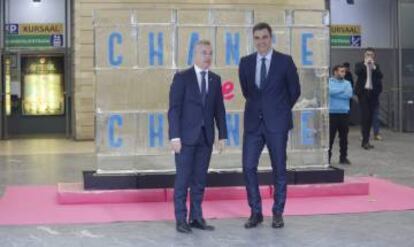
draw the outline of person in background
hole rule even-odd
[[[335,138],[336,133],[339,132],[339,137],[340,155],[339,164],[348,165],[352,163],[347,159],[347,154],[349,123],[349,100],[352,98],[353,92],[351,84],[349,81],[344,79],[346,72],[345,66],[341,65],[336,65],[333,69],[333,76],[329,80],[329,108],[330,124],[329,147],[329,163],[331,163],[332,152],[332,148]]]
[[[345,74],[344,79],[350,82],[353,89],[354,85],[354,82],[352,72],[350,68],[350,63],[348,62],[344,62],[343,65],[345,68]]]
[[[372,125],[374,136],[374,138],[373,139],[377,141],[382,141],[383,139],[381,135],[380,134],[380,127],[379,110],[380,108],[379,99],[378,102],[375,108],[374,107],[373,118]]]
[[[373,117],[375,109],[379,106],[379,96],[382,91],[382,81],[383,75],[378,64],[375,61],[375,50],[372,48],[367,48],[364,53],[364,61],[360,62],[355,65],[355,74],[357,75],[357,79],[355,87],[355,92],[358,97],[361,114],[361,124],[362,140],[361,147],[367,150],[374,148],[374,146],[370,144],[369,139],[370,135],[371,127],[373,123]]]
[[[345,67],[345,71],[346,71],[344,79],[350,82],[353,90],[354,88],[354,81],[352,72],[350,67],[350,63],[348,62],[344,62],[343,65]],[[350,101],[349,121],[349,125],[352,126],[356,124],[352,121],[352,109],[354,109],[354,105],[353,98],[351,98]]]

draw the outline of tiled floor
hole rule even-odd
[[[24,139],[20,139],[6,140],[0,141],[0,156],[28,155],[53,154],[72,154],[89,153],[93,153],[95,149],[94,142],[90,141],[74,141],[69,139],[61,138],[44,138],[30,139],[26,138]]]
[[[223,220],[211,220],[218,230],[212,233],[198,231],[190,237],[175,233],[174,222],[146,222],[88,225],[31,226],[19,227],[0,227],[0,247],[5,246],[413,246],[412,232],[414,231],[414,210],[405,212],[299,217],[287,217],[285,229],[275,231],[269,227],[269,218],[261,228],[248,231],[241,227],[245,219]],[[6,141],[0,141],[0,196],[7,185],[48,184],[55,184],[59,182],[74,182],[81,181],[81,170],[96,169],[96,160],[93,142],[75,142],[68,139],[26,139]],[[384,142],[373,142],[375,149],[368,152],[360,148],[359,129],[353,129],[350,134],[349,158],[354,164],[344,168],[348,176],[376,176],[392,180],[392,181],[414,187],[414,134],[395,133],[390,131],[384,131]],[[334,161],[337,157],[335,152]]]

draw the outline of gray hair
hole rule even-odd
[[[211,46],[211,42],[209,40],[203,39],[201,40],[199,40],[196,44],[196,46],[204,45],[207,46]]]

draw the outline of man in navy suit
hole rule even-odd
[[[242,58],[239,65],[239,78],[243,95],[246,100],[244,118],[244,129],[242,163],[249,205],[251,209],[251,216],[245,224],[245,228],[255,227],[263,221],[261,198],[258,185],[257,170],[259,159],[265,143],[269,151],[273,173],[275,190],[274,196],[272,228],[279,228],[284,226],[283,215],[286,198],[287,181],[286,174],[286,149],[289,130],[293,128],[292,115],[292,109],[300,95],[300,87],[297,69],[291,57],[276,51],[272,49],[272,29],[267,23],[259,23],[253,27],[253,35],[256,52]]]
[[[195,64],[190,68],[175,74],[170,90],[168,118],[169,122],[169,136],[172,148],[175,153],[176,173],[174,189],[174,200],[177,232],[188,233],[192,232],[191,227],[206,230],[214,230],[214,227],[207,224],[203,217],[201,207],[210,159],[215,136],[214,121],[219,131],[219,139],[218,148],[220,153],[224,147],[224,141],[227,137],[227,133],[225,117],[225,110],[221,86],[221,77],[209,70],[212,59],[212,49],[209,41],[203,40],[197,43],[194,56]],[[188,188],[190,188],[190,204],[189,223],[187,223],[187,210],[186,201]]]

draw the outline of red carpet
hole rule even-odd
[[[146,189],[114,190],[84,190],[82,183],[58,183],[58,202],[61,204],[86,204],[111,203],[167,202],[173,200],[173,189]],[[288,198],[334,196],[365,195],[369,195],[369,182],[359,178],[346,178],[343,183],[312,184],[302,185],[289,185],[287,194]],[[207,187],[204,196],[204,201],[217,200],[246,200],[247,197],[245,188],[241,186],[236,187]],[[272,186],[261,186],[260,189],[262,199],[268,199],[273,197],[273,190]]]
[[[56,186],[13,186],[7,188],[4,197],[0,199],[0,225],[50,224],[99,223],[127,221],[150,221],[173,220],[173,206],[171,201],[155,202],[123,203],[89,204],[82,204],[62,205],[58,203],[58,191]],[[405,210],[414,209],[414,188],[399,185],[383,180],[375,178],[360,178],[359,180],[369,182],[369,195],[363,195],[298,197],[289,197],[286,206],[286,215],[301,215],[334,214]],[[232,199],[234,200],[206,200],[203,205],[205,218],[229,218],[246,217],[250,214],[246,200]],[[271,215],[272,200],[268,198],[263,201],[264,215]]]

